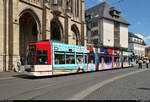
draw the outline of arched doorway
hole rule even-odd
[[[52,22],[51,20],[51,40],[58,41],[62,41],[62,38],[61,40],[62,36],[62,28],[61,24],[57,21],[53,20]]]
[[[75,42],[76,45],[79,45],[79,41],[80,37],[79,35],[79,31],[76,25],[72,25],[71,28],[72,34],[72,38]]]
[[[36,41],[38,37],[38,28],[39,24],[38,26],[37,23],[31,12],[27,12],[23,13],[20,17],[19,22],[19,52],[20,56],[24,57],[25,59],[25,43],[31,41]]]

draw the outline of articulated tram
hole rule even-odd
[[[38,42],[34,42],[28,43],[26,45],[26,49],[25,66],[25,70],[24,74],[34,76],[47,76],[69,74],[73,73],[77,73],[79,68],[78,63],[81,58],[83,59],[83,63],[82,64],[83,70],[79,70],[79,72],[85,71],[83,72],[92,71],[104,70],[108,69],[121,68],[127,67],[134,66],[134,64],[130,62],[129,63],[129,59],[128,52],[125,52],[121,53],[121,51],[114,50],[110,49],[97,48],[82,46],[73,45],[65,44],[59,42],[47,41],[36,41]]]

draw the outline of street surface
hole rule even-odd
[[[61,76],[50,77],[46,77],[34,78],[25,76],[20,73],[17,73],[13,75],[8,75],[4,77],[5,73],[0,73],[0,100],[150,100],[150,69],[146,69],[144,65],[144,69],[139,69],[135,67],[116,70],[101,71],[89,73],[77,74]],[[15,72],[11,72],[9,73],[13,73]]]

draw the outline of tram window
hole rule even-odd
[[[114,57],[114,62],[119,62],[119,57]]]
[[[48,64],[47,51],[48,50],[39,50],[37,51],[36,60],[36,64],[38,64],[41,65],[39,64],[43,65],[47,65]]]
[[[64,53],[60,54],[55,53],[55,64],[65,64],[65,54]]]
[[[87,63],[87,55],[85,55],[85,63]]]
[[[76,55],[77,63],[81,60],[82,57],[83,59],[83,55]]]
[[[99,63],[103,63],[102,62],[103,59],[101,59],[105,57],[101,56],[99,58]]]
[[[110,63],[112,60],[112,58],[110,57],[104,57],[104,62],[106,63]]]
[[[127,57],[124,57],[124,60],[122,61],[127,62],[128,61]]]
[[[75,59],[74,55],[66,55],[66,64],[75,64]]]
[[[29,52],[27,56],[27,64],[30,65],[34,65],[34,58],[35,54],[33,52]]]
[[[92,60],[94,64],[95,59],[94,61],[94,56],[90,56],[89,61],[90,64]]]
[[[31,45],[27,46],[26,50],[27,48],[27,64],[30,65],[34,65],[34,59],[36,48],[36,46],[34,45]]]
[[[131,56],[129,59],[130,62],[133,62],[133,58]]]

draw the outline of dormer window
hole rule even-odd
[[[112,17],[119,18],[121,13],[121,12],[117,10],[113,7],[111,8],[110,9],[110,14]]]

